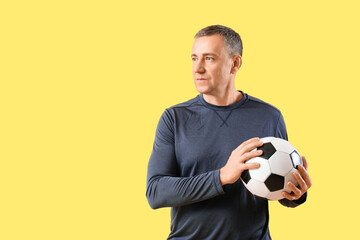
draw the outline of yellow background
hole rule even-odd
[[[164,109],[198,95],[192,81],[190,53],[195,33],[206,25],[219,24],[231,27],[241,35],[244,44],[243,65],[235,78],[237,88],[274,105],[282,111],[287,125],[289,140],[309,161],[309,170],[313,183],[307,203],[293,210],[274,202],[270,202],[270,231],[274,239],[356,239],[359,230],[358,175],[360,167],[358,150],[359,128],[359,21],[359,1],[237,1],[142,1],[129,2],[117,1],[0,1],[0,162],[0,239],[165,239],[169,233],[170,223],[169,208],[156,210],[150,209],[145,196],[146,172],[157,123]]]

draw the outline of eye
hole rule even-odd
[[[206,57],[206,61],[207,60],[211,61],[215,59],[211,57]]]
[[[197,59],[198,58],[192,57],[192,61],[196,61]]]

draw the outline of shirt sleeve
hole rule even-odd
[[[174,129],[175,121],[169,110],[167,108],[162,115],[157,126],[153,148],[148,165],[147,174],[147,184],[146,195],[150,206],[154,209],[162,207],[175,207],[189,204],[205,200],[225,193],[220,183],[219,170],[215,170],[189,177],[184,177],[180,176],[175,152]]]
[[[288,142],[288,137],[285,123],[282,115],[280,112],[279,119],[277,125],[275,137],[281,138],[287,140]],[[293,208],[298,206],[302,204],[306,201],[307,197],[307,192],[300,197],[300,199],[291,201],[291,200],[286,199],[286,198],[279,200],[280,201],[278,202],[287,207],[289,207]]]

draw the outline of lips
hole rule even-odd
[[[202,78],[197,78],[197,80],[206,80],[208,79]]]

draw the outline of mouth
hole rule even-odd
[[[206,80],[208,79],[202,78],[197,78],[197,80]]]

